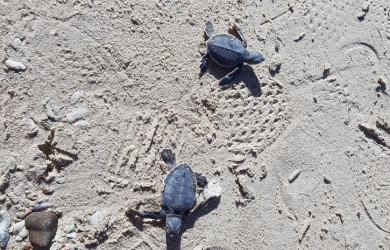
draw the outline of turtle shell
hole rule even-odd
[[[237,65],[242,62],[244,57],[245,49],[240,40],[235,37],[231,35],[225,34],[218,34],[213,36],[206,42],[207,48],[208,53],[214,61],[221,65],[225,67],[233,67]]]
[[[165,185],[164,189],[162,193],[162,205],[167,207],[168,211],[172,210],[177,213],[182,213],[186,211],[191,208],[194,201],[195,201],[197,184],[195,175],[191,169],[190,166],[185,163],[182,163],[171,170],[168,174],[164,181]]]

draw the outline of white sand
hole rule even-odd
[[[5,183],[0,195],[12,192],[18,197],[20,207],[11,203],[9,197],[1,203],[1,210],[7,210],[12,219],[26,207],[37,202],[26,198],[43,199],[56,205],[51,210],[61,214],[55,246],[67,245],[65,249],[83,249],[92,244],[99,249],[287,249],[390,249],[390,170],[390,97],[388,93],[390,81],[390,1],[300,1],[265,0],[201,1],[139,1],[61,0],[54,1],[0,0],[0,57],[4,70],[0,70],[0,131],[1,185]],[[180,240],[166,239],[165,223],[125,215],[128,205],[140,210],[158,208],[167,168],[158,153],[164,148],[172,148],[179,162],[187,162],[194,170],[219,181],[222,188],[222,197],[183,223]],[[218,87],[218,80],[231,71],[211,62],[209,72],[199,79],[199,63],[206,49],[199,44],[205,41],[204,25],[210,19],[217,33],[228,33],[230,23],[237,23],[248,42],[248,49],[262,52],[266,60],[258,65],[245,65],[239,83],[227,88]],[[19,249],[29,243],[28,237],[21,242],[16,241],[17,234],[11,234],[7,249]],[[7,58],[27,66],[25,71],[8,70],[4,63]],[[7,160],[15,158],[17,166],[7,182]],[[104,215],[96,225],[91,223],[91,217],[98,211]],[[66,236],[65,228],[75,228],[76,240]],[[301,170],[293,181],[288,180],[295,170]],[[48,120],[47,109],[56,120]],[[279,72],[269,72],[275,70],[280,63]]]

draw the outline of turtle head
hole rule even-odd
[[[251,64],[256,64],[260,63],[265,60],[263,56],[260,52],[252,51],[247,51],[246,49],[244,56],[244,62]]]
[[[169,236],[173,237],[179,233],[181,225],[182,219],[178,217],[174,216],[170,217],[167,217],[166,220],[167,232],[169,235]]]

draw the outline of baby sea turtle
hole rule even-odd
[[[187,215],[191,212],[191,208],[195,200],[197,191],[197,180],[195,175],[190,166],[185,163],[182,163],[177,166],[175,156],[170,149],[164,149],[161,153],[161,157],[168,166],[169,172],[164,181],[165,185],[164,189],[161,195],[161,210],[158,212],[144,211],[140,216],[144,218],[159,219],[166,217],[167,233],[172,237],[178,233],[179,233],[182,221],[183,215]]]
[[[231,83],[237,76],[241,74],[243,67],[243,62],[251,64],[256,64],[261,62],[265,59],[260,52],[250,51],[246,50],[247,43],[240,29],[234,23],[233,27],[241,37],[242,41],[233,36],[229,34],[215,34],[214,29],[212,24],[209,20],[205,26],[205,33],[209,38],[206,43],[207,49],[207,53],[201,60],[201,64],[200,66],[202,74],[206,72],[208,67],[208,58],[211,57],[215,62],[224,67],[236,67],[235,69],[220,80],[220,85],[225,85]]]

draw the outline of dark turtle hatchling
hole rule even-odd
[[[214,29],[212,23],[208,21],[205,27],[205,32],[209,38],[206,43],[207,49],[207,53],[201,60],[201,64],[200,66],[202,74],[206,72],[208,67],[208,58],[211,57],[215,62],[224,67],[236,67],[235,69],[220,80],[220,85],[225,85],[231,83],[237,76],[241,74],[243,66],[243,62],[251,64],[256,64],[261,62],[265,59],[260,52],[250,51],[246,50],[247,43],[240,29],[234,23],[233,27],[241,37],[242,42],[237,38],[229,34],[214,34]]]
[[[197,180],[195,175],[188,164],[182,163],[175,167],[176,163],[175,157],[171,150],[165,148],[161,153],[161,157],[168,166],[169,172],[164,181],[165,186],[161,196],[161,210],[158,212],[144,211],[140,216],[144,218],[160,219],[166,216],[167,233],[172,237],[180,231],[183,215],[188,215],[195,200],[197,189]]]

